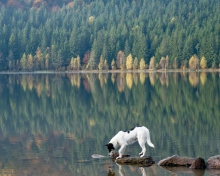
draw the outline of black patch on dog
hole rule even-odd
[[[129,130],[123,132],[131,133],[129,132],[133,130],[137,127],[139,127],[141,126],[136,126],[132,128]]]
[[[114,150],[115,150],[115,149],[112,143],[110,143],[106,144],[106,145],[109,151],[110,152]]]
[[[130,131],[131,131],[135,129],[137,127],[134,127],[129,130]]]

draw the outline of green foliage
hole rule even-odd
[[[155,55],[155,62],[159,63],[161,57],[168,56],[171,64],[176,59],[179,67],[185,68],[192,55],[196,54],[200,59],[203,55],[207,61],[207,67],[212,67],[220,64],[219,35],[220,28],[219,23],[219,7],[214,0],[209,1],[205,0],[196,0],[190,3],[183,1],[177,3],[176,0],[166,1],[159,0],[155,1],[141,0],[143,1],[124,1],[120,2],[110,1],[89,0],[69,2],[65,1],[54,2],[49,1],[35,1],[33,9],[28,1],[8,2],[12,6],[0,6],[0,42],[1,70],[19,70],[19,65],[16,61],[21,59],[23,54],[35,56],[36,52],[40,49],[42,56],[41,60],[35,58],[33,69],[28,70],[43,70],[48,69],[52,70],[67,69],[70,62],[70,58],[75,58],[79,55],[81,64],[87,51],[89,51],[93,54],[89,64],[91,69],[97,69],[101,54],[107,60],[108,66],[114,58],[118,68],[126,68],[123,61],[119,67],[118,64],[117,55],[119,51],[123,51],[125,59],[131,53],[133,57],[139,59],[144,58],[146,64],[149,64],[151,57]],[[50,55],[50,59],[46,59],[46,54]],[[13,8],[16,4],[18,8]],[[23,8],[19,10],[19,6]]]

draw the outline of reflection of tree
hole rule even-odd
[[[122,92],[124,89],[125,79],[124,78],[124,74],[118,74],[117,77],[117,86],[119,91]]]
[[[159,78],[161,83],[161,85],[167,85],[167,87],[169,83],[168,82],[168,74],[165,72],[163,72],[159,74]]]
[[[200,80],[203,86],[205,84],[207,77],[207,73],[205,72],[201,72],[200,75]]]
[[[146,78],[145,73],[140,73],[140,80],[141,84],[144,84],[145,80],[145,76]]]
[[[150,82],[153,87],[155,84],[155,74],[156,73],[153,72],[149,73]]]
[[[190,72],[189,75],[189,81],[192,86],[195,87],[198,85],[199,81],[199,77],[198,73],[194,72]]]
[[[166,157],[173,154],[175,151],[188,156],[206,156],[207,151],[199,146],[205,146],[204,141],[214,141],[218,138],[220,138],[220,134],[216,133],[220,124],[219,118],[215,118],[220,114],[219,103],[220,81],[216,78],[216,74],[202,73],[195,73],[198,79],[200,74],[200,80],[202,84],[198,84],[198,80],[192,84],[187,78],[194,80],[194,75],[189,75],[192,73],[179,73],[162,75],[158,73],[144,73],[140,74],[140,80],[130,89],[125,82],[127,78],[123,73],[120,74],[102,74],[103,84],[101,85],[97,74],[68,74],[68,76],[61,74],[46,74],[0,75],[0,82],[1,88],[0,95],[1,99],[0,104],[0,142],[8,142],[6,147],[0,144],[1,158],[4,162],[8,162],[20,169],[24,169],[18,160],[10,160],[12,154],[16,154],[17,158],[21,156],[29,157],[33,154],[40,157],[28,161],[39,163],[38,167],[45,169],[45,165],[58,167],[56,157],[63,157],[62,166],[70,168],[74,171],[77,166],[71,163],[80,158],[87,159],[85,156],[91,155],[91,147],[94,153],[106,152],[103,146],[107,141],[116,131],[129,129],[135,125],[141,125],[154,124],[149,126],[152,136],[152,141],[154,141],[156,146],[162,145],[163,151],[148,151],[153,155],[157,152],[157,156]],[[218,151],[219,145],[210,145],[209,149],[211,154]],[[164,81],[168,80],[169,84],[163,85],[161,81],[161,76]],[[184,149],[181,142],[184,141],[184,146],[190,144],[190,148]],[[202,134],[202,140],[193,140],[198,138],[197,134]],[[116,77],[115,84],[111,81],[110,77]],[[81,87],[76,80],[82,80]],[[196,95],[194,85],[198,87]],[[31,151],[24,154],[19,152],[26,152],[26,150]],[[84,171],[89,173],[90,167]],[[163,129],[163,132],[158,132],[158,129]],[[65,171],[61,169],[65,173],[70,171],[68,169]],[[30,173],[33,168],[30,165]],[[185,135],[190,137],[186,140]],[[139,152],[134,149],[133,153]],[[181,133],[176,133],[176,131],[181,131]],[[143,77],[145,81],[141,81]],[[7,155],[2,155],[6,152]],[[47,158],[48,163],[45,162]]]
[[[131,89],[133,84],[133,77],[132,73],[127,73],[126,76],[126,82],[129,89]]]

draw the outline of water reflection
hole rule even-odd
[[[169,86],[169,81],[177,83],[177,80],[182,81],[188,81],[191,86],[196,87],[201,83],[204,86],[207,80],[207,75],[210,75],[210,73],[204,72],[183,72],[177,73],[179,72],[172,73],[162,72],[138,73],[124,72],[122,73],[111,73],[113,74],[106,73],[90,74],[92,73],[84,74],[77,73],[61,74],[51,75],[46,74],[43,76],[39,74],[38,75],[32,74],[12,75],[8,75],[8,79],[9,83],[14,83],[16,82],[22,86],[24,90],[28,89],[31,90],[35,88],[39,95],[44,87],[49,90],[50,89],[49,80],[50,77],[53,77],[53,81],[58,85],[62,84],[62,78],[66,76],[69,78],[71,85],[80,88],[81,85],[85,87],[89,85],[86,84],[92,84],[94,75],[98,80],[101,88],[108,83],[109,76],[112,83],[117,85],[117,87],[120,92],[124,91],[125,87],[132,89],[133,86],[137,86],[139,82],[143,85],[148,77],[151,85],[154,86],[156,81],[159,81],[161,86]],[[0,85],[0,93],[2,90],[3,85]],[[218,73],[211,73],[216,75]]]
[[[10,173],[16,175],[89,175],[108,175],[110,166],[117,175],[119,167],[108,158],[94,160],[90,156],[95,153],[107,155],[105,145],[114,134],[120,130],[130,129],[136,125],[146,125],[151,132],[152,139],[155,143],[156,149],[147,148],[147,154],[153,157],[156,162],[163,158],[176,154],[181,156],[202,157],[206,160],[209,156],[218,155],[220,144],[219,118],[220,110],[219,106],[220,82],[218,73],[161,73],[134,73],[64,74],[0,74],[0,159],[1,173]],[[155,166],[144,168],[146,175],[170,175],[170,171]],[[125,173],[136,173],[143,175],[140,169],[129,166],[122,166]],[[141,148],[137,145],[133,145],[125,151],[133,156],[137,154]]]

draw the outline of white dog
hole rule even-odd
[[[144,157],[146,152],[145,143],[147,142],[150,147],[154,147],[154,146],[151,142],[150,137],[150,133],[148,129],[146,127],[142,126],[140,127],[135,127],[127,131],[119,131],[110,141],[107,145],[106,145],[109,151],[109,156],[111,156],[112,155],[114,150],[119,146],[121,146],[118,152],[119,152],[119,156],[116,159],[122,158],[123,155],[127,145],[133,144],[134,142],[138,141],[139,144],[142,149],[141,153],[139,153],[140,157]]]

